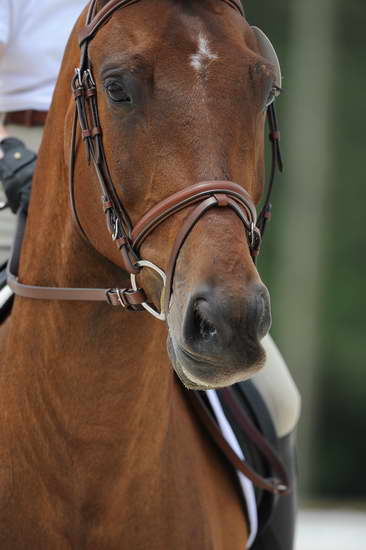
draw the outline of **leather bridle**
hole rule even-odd
[[[269,106],[267,111],[272,147],[272,167],[270,181],[265,202],[258,219],[255,206],[246,190],[237,184],[229,181],[208,181],[197,183],[174,194],[155,205],[133,227],[127,211],[118,196],[108,168],[103,142],[97,102],[97,92],[88,52],[89,44],[97,32],[109,19],[116,10],[136,3],[142,0],[110,0],[101,10],[97,11],[97,0],[91,0],[87,15],[86,24],[79,33],[79,43],[81,50],[80,66],[75,70],[72,86],[76,107],[73,125],[70,164],[70,200],[75,221],[83,237],[91,242],[81,224],[75,205],[75,177],[77,122],[80,127],[81,135],[86,147],[88,157],[95,169],[101,192],[101,204],[112,239],[120,252],[122,265],[131,278],[131,288],[88,289],[33,286],[20,283],[17,277],[21,243],[21,237],[15,244],[12,257],[8,265],[8,284],[16,294],[31,298],[53,300],[87,300],[104,301],[127,310],[138,311],[145,309],[160,320],[165,320],[168,312],[176,263],[183,244],[199,219],[210,209],[215,207],[232,209],[242,221],[248,240],[250,252],[254,262],[259,253],[261,240],[271,209],[270,200],[276,169],[283,170],[279,146],[279,135],[273,103]],[[143,242],[157,227],[171,216],[188,207],[192,207],[179,232],[174,243],[166,274],[151,262],[140,258],[139,251]],[[151,268],[162,277],[163,285],[160,313],[149,303],[143,290],[137,286],[136,275],[144,268]],[[238,11],[243,15],[241,4],[236,0],[221,0]]]

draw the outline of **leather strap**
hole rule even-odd
[[[257,449],[267,461],[270,464],[271,468],[279,477],[281,485],[286,486],[290,491],[288,474],[279,456],[257,428],[246,413],[238,404],[233,387],[228,387],[219,389],[218,392],[219,397],[229,409],[241,431],[247,435],[251,442],[255,445]]]
[[[196,184],[186,188],[166,198],[153,207],[138,221],[134,227],[131,235],[133,248],[139,249],[142,243],[151,232],[161,223],[172,215],[189,206],[214,194],[224,193],[232,197],[250,211],[250,216],[255,225],[257,216],[256,209],[247,191],[237,184],[229,181],[208,181]]]
[[[87,20],[87,24],[79,32],[79,45],[81,46],[87,41],[91,40],[99,29],[105,24],[117,9],[130,6],[140,1],[141,0],[110,0],[99,12],[95,14],[97,0],[93,0],[91,3]],[[244,17],[244,12],[239,0],[221,0],[231,7],[239,12]]]
[[[267,224],[270,220],[272,215],[272,209],[271,198],[277,169],[281,172],[283,171],[283,162],[280,147],[280,136],[274,103],[272,103],[268,108],[267,113],[267,117],[269,129],[269,137],[271,144],[271,152],[272,156],[271,169],[271,173],[266,195],[261,211],[258,217],[257,227],[263,236]]]
[[[263,437],[247,418],[243,423],[244,413],[239,408],[240,416],[236,408],[234,413],[237,419],[239,419],[241,427],[251,440],[262,453],[274,471],[281,476],[278,478],[265,478],[256,473],[247,463],[241,460],[226,441],[198,391],[188,391],[185,392],[192,406],[203,425],[219,448],[233,467],[249,479],[257,487],[275,494],[285,495],[289,493],[290,489],[288,482],[288,477],[281,461],[273,450]],[[229,402],[229,407],[233,412],[231,399],[226,397],[232,393],[232,388],[225,388],[225,397]],[[221,395],[223,390],[218,390]],[[254,432],[255,434],[254,440],[252,438]]]
[[[234,9],[236,9],[244,18],[244,11],[241,3],[240,0],[223,0],[224,2]]]
[[[127,310],[141,311],[140,305],[147,301],[144,293],[142,289],[133,290],[129,289],[112,288],[104,289],[52,287],[21,284],[18,279],[19,262],[26,221],[26,216],[25,212],[21,210],[18,214],[18,218],[16,234],[10,258],[7,267],[7,280],[8,284],[15,294],[27,298],[47,300],[86,301],[92,301],[105,302],[114,306],[120,306]]]
[[[199,203],[184,221],[183,225],[176,238],[171,254],[168,266],[166,286],[164,296],[164,311],[168,314],[170,298],[172,293],[172,289],[175,269],[179,253],[183,245],[191,231],[200,218],[210,209],[214,207],[228,207],[234,210],[244,224],[248,238],[253,240],[249,244],[254,254],[259,250],[260,242],[260,234],[256,232],[255,221],[256,223],[256,214],[253,210],[251,200],[243,205],[231,198],[229,193],[225,195],[225,190],[221,190],[220,193],[212,191],[209,197]]]
[[[117,9],[129,6],[142,0],[111,0],[106,4],[104,5],[102,9],[91,18],[94,13],[97,1],[98,0],[93,0],[90,5],[91,9],[89,12],[88,22],[79,32],[79,43],[80,47],[85,41],[91,40],[100,27],[104,25]]]
[[[23,126],[30,127],[44,126],[45,124],[48,113],[48,111],[26,110],[19,111],[9,112],[5,114],[4,125],[14,124]]]

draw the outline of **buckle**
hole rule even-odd
[[[124,308],[124,309],[128,309],[129,305],[124,298],[123,292],[124,294],[125,289],[111,288],[106,291],[106,295],[108,303],[112,306],[120,306]]]
[[[117,241],[116,240],[120,232],[119,224],[119,220],[117,216],[114,221],[114,226],[113,230],[112,239],[113,241]]]
[[[251,227],[249,235],[250,244],[250,248],[253,259],[255,259],[259,254],[260,249],[261,245],[261,233],[259,228],[253,223],[251,223]]]
[[[137,267],[144,267],[149,268],[159,274],[163,282],[163,288],[161,296],[161,301],[163,304],[163,298],[165,290],[167,279],[166,274],[161,269],[151,262],[145,260],[141,260],[135,263]],[[141,305],[143,308],[156,318],[165,322],[166,318],[165,312],[162,309],[160,312],[154,308],[150,306],[147,302],[143,302]],[[130,276],[132,289],[135,291],[138,290],[136,279],[136,275],[132,273]]]
[[[106,299],[109,305],[116,307],[121,307],[127,311],[144,311],[140,300],[136,301],[136,299],[132,296],[136,294],[136,290],[123,288],[122,289],[116,288],[111,288],[106,291]],[[144,297],[146,297],[142,289],[137,289],[137,292]],[[128,298],[131,295],[131,303]]]
[[[72,80],[72,86],[74,91],[78,89],[83,89],[82,75],[81,74],[80,68],[75,68],[74,72],[74,76]]]
[[[85,70],[83,74],[83,80],[85,81],[86,85],[89,89],[91,88],[95,88],[96,86],[91,70],[89,68]]]

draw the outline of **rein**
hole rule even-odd
[[[246,190],[237,184],[229,181],[206,181],[195,184],[169,196],[154,206],[133,226],[113,184],[106,160],[96,97],[97,93],[88,55],[88,45],[98,31],[109,19],[117,9],[133,5],[141,0],[111,0],[96,14],[97,0],[91,0],[85,27],[79,32],[79,43],[81,50],[80,66],[76,70],[71,83],[76,105],[73,123],[69,180],[70,200],[74,219],[81,234],[87,242],[91,243],[79,220],[75,205],[75,177],[77,122],[79,123],[82,138],[86,146],[88,158],[93,163],[101,191],[101,204],[112,240],[120,251],[123,267],[131,275],[131,288],[110,288],[106,289],[49,287],[23,284],[18,279],[19,262],[26,221],[26,213],[19,211],[17,231],[7,270],[8,284],[16,295],[34,299],[53,300],[99,301],[128,310],[137,311],[146,310],[158,319],[165,320],[168,313],[176,263],[182,246],[199,219],[211,208],[231,208],[242,221],[248,240],[251,255],[254,262],[259,253],[262,236],[271,212],[270,198],[277,169],[282,170],[282,161],[279,146],[280,137],[273,103],[268,107],[267,112],[272,148],[272,167],[269,186],[263,207],[258,218],[255,206]],[[235,405],[230,388],[221,391],[223,398],[231,408],[242,429],[255,444],[281,479],[261,477],[236,455],[223,437],[198,392],[187,392],[188,397],[201,420],[230,463],[247,477],[258,487],[276,494],[285,494],[289,491],[287,474],[279,458],[263,437]],[[147,237],[164,221],[187,207],[192,207],[177,236],[173,246],[166,275],[158,266],[139,257],[139,249]],[[150,305],[143,290],[136,285],[136,276],[144,268],[152,269],[159,274],[163,282],[160,312]],[[221,0],[243,16],[244,12],[238,0]]]

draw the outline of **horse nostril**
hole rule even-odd
[[[257,285],[247,289],[247,294],[234,302],[232,298],[217,292],[202,291],[198,294],[192,296],[186,311],[183,328],[182,341],[187,349],[202,354],[212,354],[224,348],[228,353],[231,346],[242,349],[243,342],[252,345],[262,339],[268,331],[271,323],[270,302],[267,289],[262,285]],[[244,352],[248,353],[248,345]]]
[[[215,326],[207,319],[203,315],[200,305],[201,305],[202,300],[196,300],[193,307],[193,313],[194,321],[197,331],[200,335],[201,339],[208,340],[213,337],[217,334],[217,330]]]

